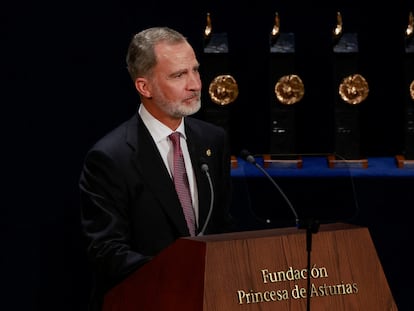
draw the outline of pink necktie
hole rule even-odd
[[[173,165],[173,179],[178,196],[183,209],[189,231],[191,236],[195,236],[195,218],[192,203],[191,195],[183,156],[182,151],[180,145],[180,132],[175,132],[168,136],[172,142],[174,150]]]

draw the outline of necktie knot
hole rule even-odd
[[[170,134],[169,137],[172,142],[174,150],[174,151],[179,150],[177,151],[181,151],[180,140],[180,133],[178,132],[174,132]]]

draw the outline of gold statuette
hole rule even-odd
[[[342,36],[343,32],[343,25],[342,16],[340,12],[337,12],[337,16],[336,19],[337,21],[336,26],[333,31],[333,38],[337,40],[338,39]]]
[[[359,104],[367,98],[369,91],[368,84],[364,77],[359,74],[353,74],[343,79],[339,87],[339,93],[342,99],[348,104],[355,105]]]
[[[414,35],[414,16],[412,12],[409,12],[408,24],[405,33],[407,39],[413,37]]]
[[[278,37],[279,37],[280,31],[280,20],[278,12],[276,12],[275,15],[274,25],[271,32],[271,43],[275,43]]]
[[[304,85],[302,81],[299,76],[292,74],[293,75],[288,75],[281,77],[278,81],[275,86],[275,93],[277,98],[281,103],[286,105],[290,105],[294,104],[298,102],[303,98],[304,94]]]
[[[212,32],[212,25],[210,13],[207,13],[206,22],[206,26],[204,32],[204,38],[207,40],[211,38]]]
[[[413,80],[410,85],[410,95],[412,100],[414,100],[414,80]]]
[[[209,93],[211,100],[215,103],[219,105],[226,105],[231,103],[235,101],[237,97],[239,92],[237,83],[235,79],[230,75],[219,75],[213,79],[213,80],[210,84],[209,89]]]

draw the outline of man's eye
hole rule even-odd
[[[180,78],[186,73],[182,72],[181,72],[176,74],[175,73],[174,78]]]

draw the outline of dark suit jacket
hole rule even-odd
[[[189,235],[182,209],[171,178],[166,167],[150,134],[137,113],[129,120],[108,134],[95,144],[87,154],[80,180],[82,225],[86,239],[88,255],[91,261],[95,281],[94,285],[91,310],[100,310],[103,296],[107,291],[180,237]],[[213,213],[205,233],[220,233],[232,230],[229,211],[231,192],[230,169],[230,155],[226,132],[221,128],[194,118],[188,117],[184,120],[188,147],[197,183],[199,199],[199,227],[202,228],[208,214],[210,203],[210,188],[206,174],[201,169],[201,159],[207,163],[214,189],[214,206]]]

